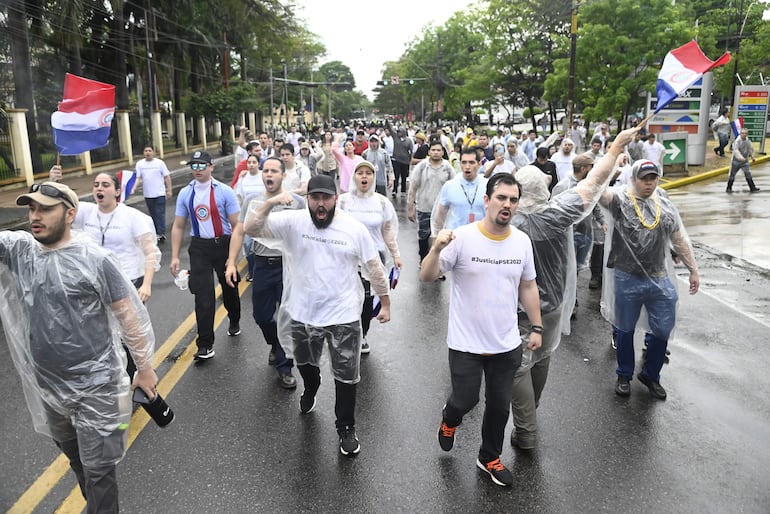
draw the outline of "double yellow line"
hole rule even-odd
[[[22,495],[6,514],[30,514],[62,479],[70,469],[68,460],[62,453],[57,457]],[[196,346],[193,339],[170,369],[157,384],[157,391],[166,398],[194,361]],[[156,369],[178,345],[181,340],[196,326],[195,316],[192,312],[176,329],[156,351],[153,360],[153,365]],[[75,486],[56,511],[57,514],[73,514],[83,512],[86,506],[85,500],[82,496],[79,486]],[[151,419],[144,409],[136,409],[129,424],[128,449]],[[214,323],[215,330],[222,323],[227,315],[225,307],[221,305],[216,311]],[[214,294],[218,299],[221,294],[221,287],[217,286]],[[239,273],[245,268],[245,261],[240,261]],[[249,283],[239,291],[241,297],[248,288]]]

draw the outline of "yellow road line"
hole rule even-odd
[[[62,479],[70,469],[68,459],[61,453],[55,459],[22,495],[6,514],[30,514]],[[166,397],[193,362],[193,356],[195,352],[193,338],[179,358],[159,382],[157,388],[161,395]],[[158,367],[181,341],[195,326],[195,316],[194,311],[178,326],[161,347],[156,350],[153,360],[154,369]],[[56,512],[60,513],[69,512],[81,512],[86,506],[78,485],[70,493]],[[143,409],[137,409],[132,418],[129,428],[128,448],[147,424],[150,418]],[[225,306],[220,306],[215,315],[215,330],[220,325],[226,315]],[[72,504],[75,508],[74,501],[79,499],[82,504],[77,510],[61,510],[67,508]],[[222,287],[218,285],[215,290],[215,297],[219,298]],[[246,263],[243,259],[239,264],[238,271],[243,271]],[[241,297],[250,284],[246,283],[246,287],[240,290]]]

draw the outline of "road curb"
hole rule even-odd
[[[661,188],[666,190],[673,189],[713,178],[729,173],[730,167],[729,165],[695,175],[686,177],[661,184]],[[770,161],[770,156],[763,156],[756,158],[756,163],[761,163]]]

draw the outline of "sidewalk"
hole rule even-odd
[[[0,191],[0,230],[26,228],[28,207],[20,207],[16,205],[16,198],[27,191],[27,184],[21,184],[17,187]],[[76,192],[81,200],[92,201],[93,180],[98,173],[115,173],[121,167],[114,165],[109,166],[94,166],[92,175],[86,175],[82,172],[67,174],[66,172],[61,182],[67,185]],[[175,152],[165,156],[164,161],[170,170],[174,189],[180,184],[189,182],[185,179],[191,177],[189,166],[180,164],[190,156]],[[232,167],[233,155],[219,156],[219,149],[212,149],[212,155],[216,168],[215,174],[221,176],[220,170],[224,164]],[[143,201],[140,187],[132,193],[126,203],[132,205]]]

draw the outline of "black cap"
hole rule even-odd
[[[323,193],[332,195],[336,195],[337,193],[336,185],[334,180],[331,176],[319,174],[311,178],[308,183],[308,194],[317,193]]]
[[[192,156],[188,162],[191,163],[201,163],[212,164],[212,160],[211,155],[207,152],[198,150],[193,153]]]

